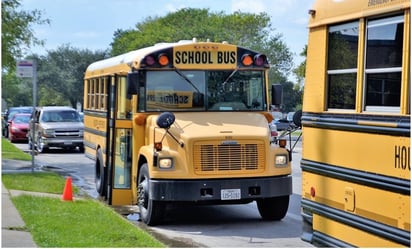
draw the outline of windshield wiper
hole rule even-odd
[[[225,80],[222,84],[222,87],[232,78],[234,74],[238,71],[239,67],[237,67]]]
[[[180,75],[178,76],[180,76],[192,86],[197,92],[198,93],[202,92],[194,85],[194,84],[191,80],[186,77],[187,76],[183,74],[179,69],[175,68],[176,73]]]

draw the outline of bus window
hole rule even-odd
[[[329,28],[328,45],[329,49],[328,54],[328,108],[343,109],[355,109],[356,89],[357,65],[358,43],[358,34],[359,30],[357,21],[349,23],[332,26]]]
[[[205,71],[175,71],[153,72],[149,71],[147,74],[147,92],[146,96],[147,108],[148,111],[175,110],[189,110],[193,108],[204,108],[205,82]]]
[[[217,71],[208,73],[208,106],[209,110],[231,111],[234,110],[261,110],[265,109],[263,96],[264,78],[264,73],[261,71],[239,71],[235,72],[229,71]]]
[[[116,115],[118,119],[126,119],[131,118],[130,114],[132,109],[131,108],[131,101],[125,96],[127,95],[126,88],[126,77],[119,77],[117,82],[118,94],[117,103],[118,101],[117,108],[117,115]]]
[[[367,30],[366,59],[366,67],[365,72],[366,76],[365,97],[365,109],[368,111],[391,111],[400,112],[400,106],[401,79],[402,63],[403,35],[404,24],[403,21],[404,17],[403,15],[386,18],[376,19],[368,21]]]

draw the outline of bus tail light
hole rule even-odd
[[[252,56],[250,54],[247,54],[243,55],[241,59],[242,63],[244,66],[248,66],[252,65],[253,61]]]
[[[310,194],[312,198],[313,196],[313,199],[316,195],[316,192],[314,187],[311,187],[310,190]]]

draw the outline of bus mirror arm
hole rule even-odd
[[[160,114],[156,122],[159,127],[165,129],[167,134],[169,134],[182,148],[184,147],[184,143],[179,141],[169,130],[171,125],[174,123],[175,119],[175,117],[173,113],[169,112],[164,112]]]
[[[169,130],[170,129],[166,129],[166,133],[170,135],[180,146],[182,149],[184,147],[184,143],[179,141]]]

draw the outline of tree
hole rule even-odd
[[[136,24],[136,28],[127,30],[117,30],[114,34],[114,39],[112,43],[112,55],[116,55],[152,45],[161,42],[175,42],[181,40],[190,40],[195,37],[202,41],[209,39],[212,41],[225,41],[265,53],[272,65],[270,71],[270,78],[275,82],[286,82],[286,76],[291,70],[293,66],[292,60],[292,54],[289,49],[283,41],[281,35],[275,33],[275,29],[270,26],[270,17],[265,13],[256,14],[237,12],[227,15],[222,12],[211,13],[208,9],[201,9],[185,8],[173,13],[170,13],[164,17],[148,17],[142,22]]]
[[[93,62],[104,59],[108,53],[107,51],[99,51],[93,52],[87,49],[85,50],[81,50],[73,48],[69,45],[62,45],[53,51],[49,51],[47,56],[39,59],[38,72],[39,104],[42,105],[60,105],[68,102],[72,107],[76,107],[77,102],[83,103],[83,95],[84,73],[89,65]]]
[[[36,38],[33,32],[32,25],[37,24],[41,25],[44,24],[49,24],[49,19],[42,19],[41,14],[42,14],[39,10],[27,11],[21,11],[17,10],[20,6],[20,0],[2,0],[1,4],[2,14],[2,70],[13,70],[16,65],[16,59],[23,57],[26,49],[33,45],[43,45],[42,41]]]

